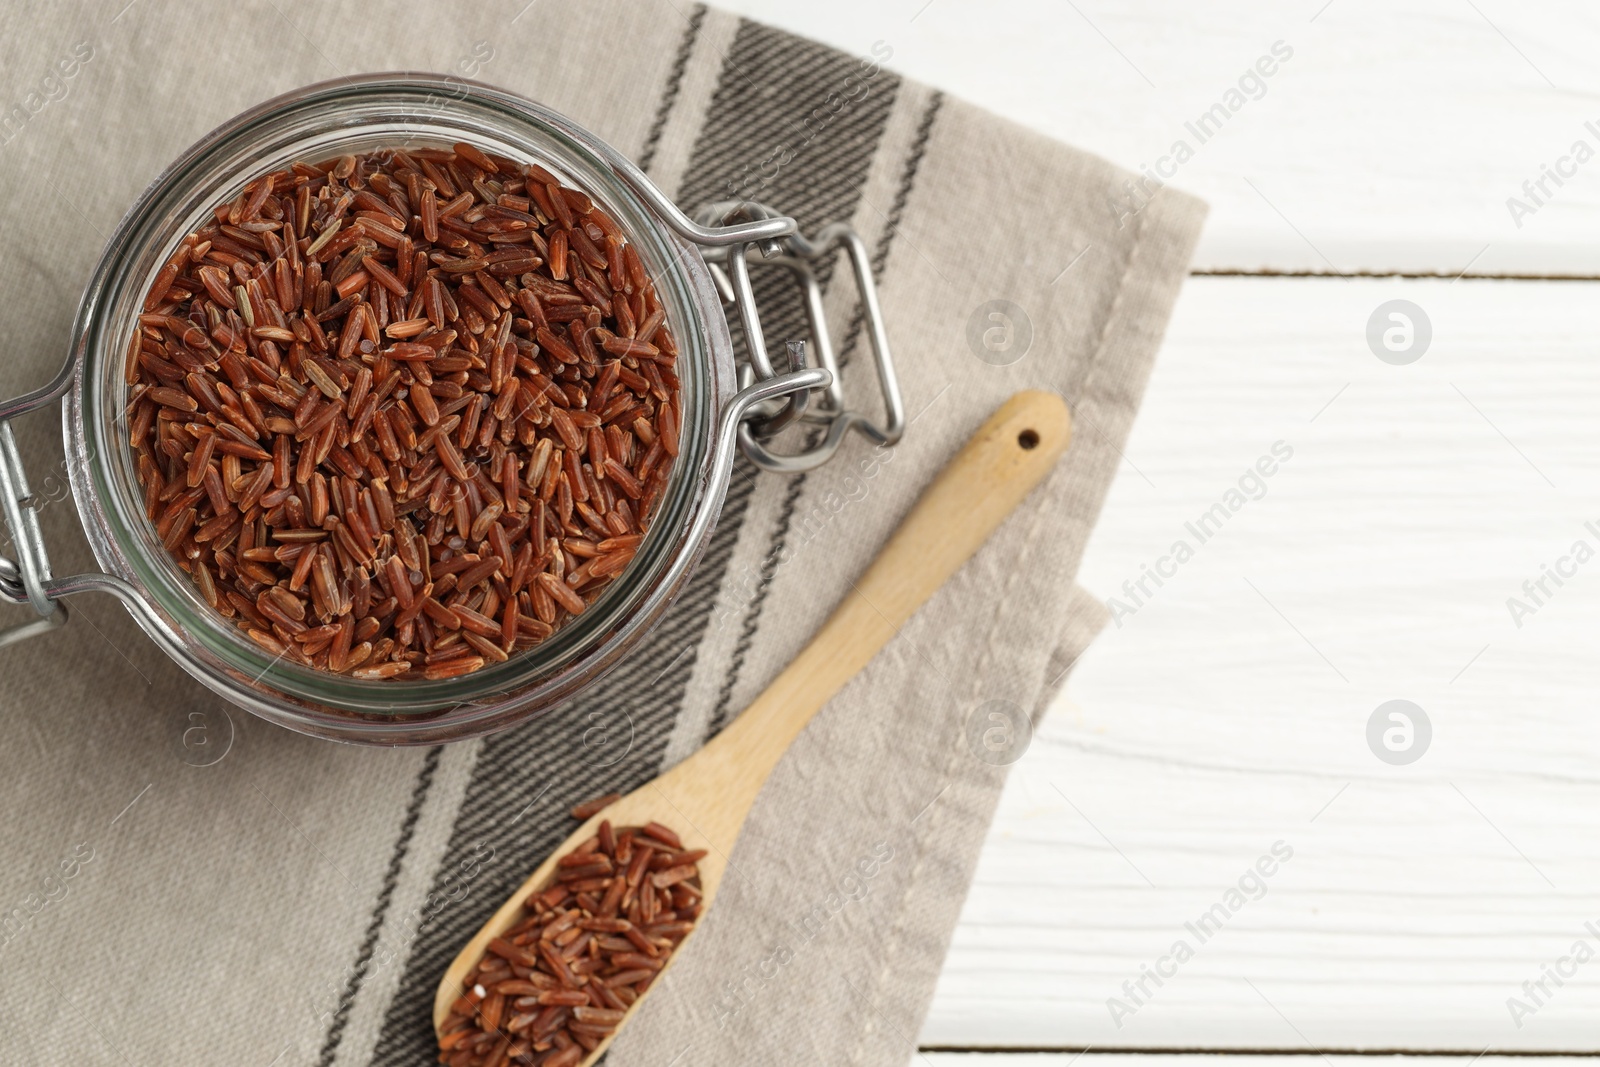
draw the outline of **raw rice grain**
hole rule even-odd
[[[450,149],[394,149],[294,166],[255,178],[182,243],[153,279],[131,340],[127,378],[130,442],[156,533],[208,603],[274,656],[361,679],[459,677],[536,645],[588,607],[630,563],[665,487],[681,424],[675,356],[663,306],[631,245],[593,200],[544,171],[459,144]]]
[[[578,1064],[612,1035],[636,1000],[646,992],[699,919],[701,911],[698,864],[707,854],[702,850],[684,850],[676,834],[660,824],[617,828],[602,820],[595,835],[558,860],[550,885],[526,898],[521,919],[499,937],[489,941],[486,953],[464,980],[463,989],[440,1028],[439,1061],[453,1067],[484,1067],[489,1064]],[[577,806],[572,814],[603,806],[618,798],[611,794]]]

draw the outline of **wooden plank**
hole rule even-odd
[[[1010,780],[921,1038],[923,1045],[1150,1048],[1594,1050],[1600,962],[1583,966],[1559,988],[1543,972],[1579,943],[1600,951],[1600,860],[1592,843],[1600,839],[1600,725],[1591,696],[1600,686],[1600,562],[1590,562],[1516,626],[1506,603],[1580,540],[1600,550],[1600,443],[1592,413],[1600,407],[1600,286],[1593,283],[1197,278],[1185,287],[1136,428],[1079,578],[1090,591],[1134,607],[1093,646]],[[1395,298],[1412,300],[1432,318],[1432,346],[1408,367],[1380,362],[1363,335],[1373,309]],[[1379,703],[1414,700],[1432,721],[1432,746],[1411,766],[1389,766],[1368,749],[1367,722]],[[1204,545],[1186,525],[1220,502],[1278,441],[1294,451],[1260,484]],[[1280,842],[1294,852],[1206,937],[1188,929]],[[1121,589],[1181,539],[1195,554],[1138,605]],[[1160,988],[1125,991],[1183,940],[1195,951]],[[1113,1020],[1110,997],[1135,1009]],[[1509,997],[1532,1009],[1512,1018]]]
[[[999,5],[973,0],[906,0],[874,5],[828,0],[799,5],[773,0],[734,0],[727,6],[864,55],[880,40],[893,49],[892,67],[1135,170],[1159,164],[1179,140],[1187,143],[1194,157],[1171,167],[1173,184],[1204,197],[1214,208],[1194,263],[1199,270],[1600,275],[1600,157],[1561,165],[1575,176],[1524,193],[1580,139],[1600,152],[1600,111],[1591,103],[1600,73],[1589,59],[1600,44],[1600,22],[1592,8],[1571,0],[1541,2],[1412,0],[1222,0],[1197,6],[1145,0],[1017,0]],[[1229,92],[1280,40],[1293,55],[1234,99]],[[1227,113],[1203,143],[1196,133],[1199,117],[1220,102]],[[1515,220],[1506,202],[1515,195],[1534,211]]]

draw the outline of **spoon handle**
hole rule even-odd
[[[809,720],[895,636],[918,608],[952,577],[1050,471],[1069,443],[1071,418],[1063,400],[1054,393],[1027,391],[1015,394],[994,413],[935,478],[877,556],[804,650],[702,754],[739,780],[737,789],[724,777],[718,787],[726,792],[719,807],[740,808],[755,797],[772,768]]]

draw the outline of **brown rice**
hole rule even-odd
[[[272,655],[361,679],[453,677],[480,669],[540,642],[588,606],[632,561],[667,482],[681,423],[676,345],[638,252],[592,199],[546,172],[459,143],[451,149],[393,149],[290,167],[254,179],[183,242],[153,280],[129,348],[127,418],[148,520],[208,604]]]
[[[705,850],[685,851],[676,833],[656,823],[614,831],[610,821],[602,821],[595,836],[559,860],[552,885],[525,900],[523,919],[488,945],[488,953],[465,978],[463,990],[440,1029],[440,1061],[452,1067],[482,1067],[487,1064],[538,1064],[542,1067],[574,1067],[613,1033],[630,1007],[650,986],[702,914],[698,862],[706,856]]]

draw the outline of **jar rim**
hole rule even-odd
[[[450,76],[402,71],[321,82],[266,101],[208,133],[169,166],[132,205],[108,243],[84,294],[74,328],[72,393],[64,400],[64,428],[72,487],[94,553],[102,568],[130,583],[155,612],[152,619],[136,616],[167,650],[183,649],[180,666],[214,690],[262,716],[302,733],[382,744],[428,743],[491,732],[539,712],[590,684],[622,658],[670,603],[703,552],[726,491],[729,465],[716,457],[728,444],[719,432],[723,409],[736,388],[731,337],[709,271],[697,247],[675,232],[617,170],[620,153],[564,116],[506,90]],[[357,680],[270,657],[209,606],[154,536],[132,474],[131,450],[115,430],[127,399],[123,363],[148,282],[202,215],[233,196],[246,181],[295,159],[333,157],[358,144],[364,150],[391,145],[402,132],[415,144],[468,143],[552,170],[601,204],[635,243],[658,288],[681,347],[682,445],[655,518],[635,559],[590,608],[539,645],[479,672],[439,681]]]

